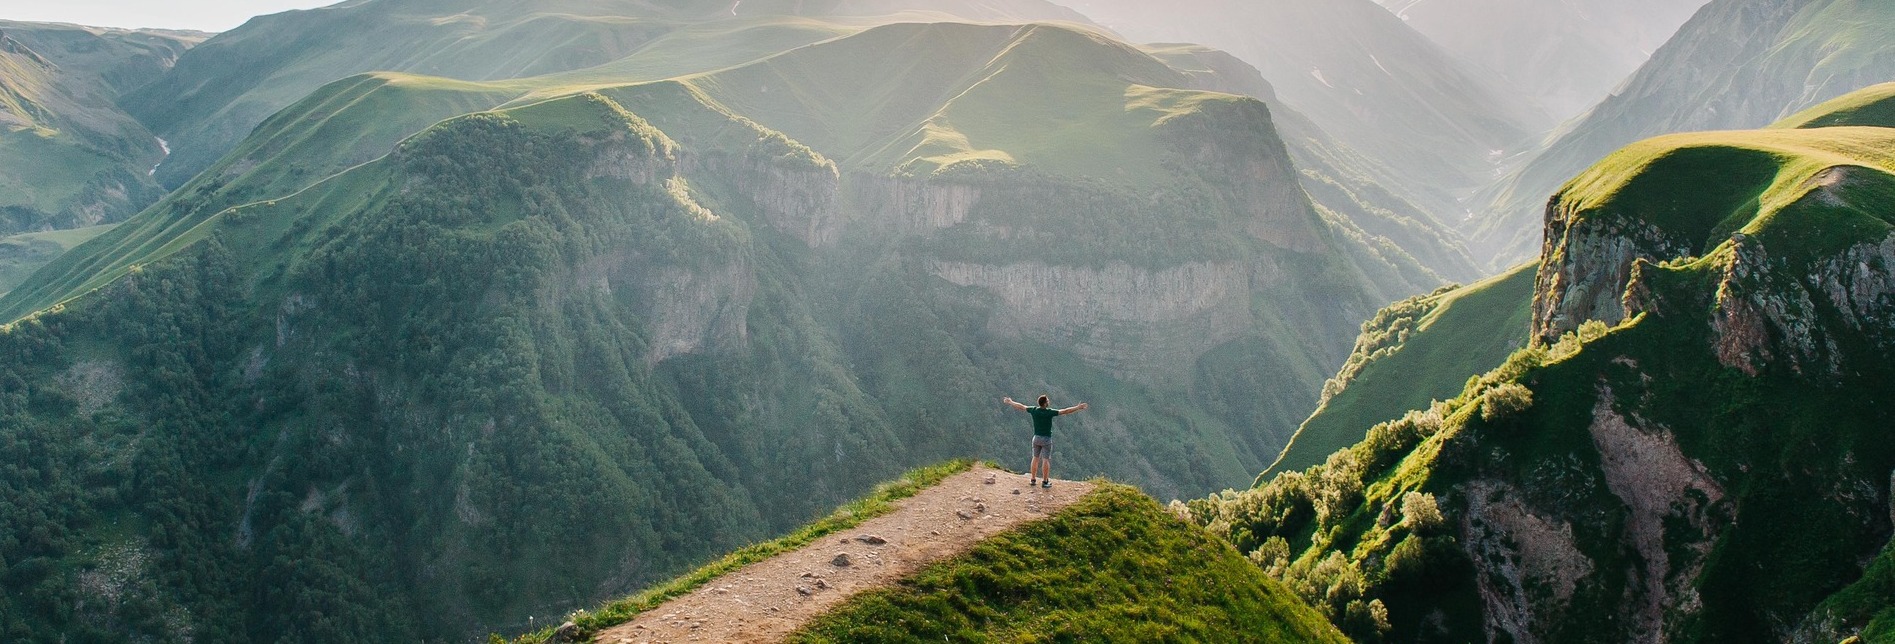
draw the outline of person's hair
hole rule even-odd
[[[1050,398],[1046,395],[1042,395],[1038,397],[1038,405],[1043,408],[1048,407],[1050,403]]]

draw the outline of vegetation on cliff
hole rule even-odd
[[[1412,641],[1479,639],[1502,633],[1516,639],[1726,641],[1767,637],[1820,640],[1883,633],[1891,600],[1881,560],[1892,530],[1894,452],[1879,436],[1889,413],[1890,304],[1895,301],[1895,174],[1886,154],[1889,129],[1839,127],[1673,136],[1629,147],[1569,184],[1552,206],[1546,265],[1540,270],[1531,327],[1536,343],[1467,385],[1459,396],[1371,429],[1367,440],[1305,471],[1281,473],[1256,488],[1187,503],[1191,516],[1223,535],[1361,639]],[[1380,601],[1387,608],[1385,624],[1361,619],[1352,606]]]

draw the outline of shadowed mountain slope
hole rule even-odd
[[[1278,472],[1301,471],[1324,462],[1332,454],[1361,442],[1370,427],[1400,418],[1411,410],[1428,410],[1436,401],[1449,400],[1461,393],[1468,377],[1491,369],[1528,344],[1532,295],[1537,265],[1526,265],[1486,281],[1464,287],[1450,288],[1396,303],[1365,322],[1353,354],[1340,373],[1326,384],[1322,404],[1301,426],[1278,460],[1260,477],[1260,483]]]

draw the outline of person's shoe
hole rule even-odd
[[[1041,486],[1042,488],[1049,489],[1052,487],[1050,479],[1042,481]]]
[[[1038,483],[1038,479],[1033,477],[1029,477],[1029,488],[1035,485]]]

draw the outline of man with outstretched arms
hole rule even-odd
[[[1063,409],[1052,409],[1048,395],[1041,395],[1038,399],[1038,407],[1029,407],[1010,398],[1003,398],[1003,403],[1018,410],[1027,412],[1033,417],[1034,435],[1032,443],[1032,458],[1029,468],[1029,486],[1037,484],[1044,488],[1050,488],[1050,458],[1052,451],[1052,426],[1054,418],[1083,411],[1090,407],[1087,403]]]

